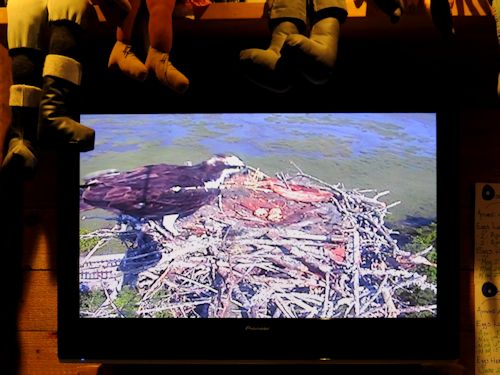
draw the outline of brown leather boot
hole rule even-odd
[[[146,67],[137,57],[131,50],[131,45],[126,44],[119,41],[117,41],[114,46],[111,52],[108,63],[108,68],[115,70],[119,70],[127,76],[135,80],[143,82],[147,78],[148,72]]]
[[[39,140],[41,146],[58,149],[72,147],[81,152],[91,151],[94,147],[95,134],[94,130],[81,124],[77,121],[80,115],[78,107],[81,76],[81,66],[79,62],[71,58],[62,55],[48,54],[45,61],[43,75],[43,91],[40,105]]]
[[[169,60],[169,54],[157,50],[150,46],[145,65],[150,73],[154,74],[160,82],[174,91],[181,94],[185,93],[189,87],[189,82],[188,78],[173,66]]]

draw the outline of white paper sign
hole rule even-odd
[[[500,375],[500,294],[498,290],[500,286],[500,183],[477,183],[475,197],[475,257],[474,266],[475,318],[475,342],[476,360],[475,371],[476,375],[483,375],[487,374]]]

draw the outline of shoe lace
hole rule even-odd
[[[130,45],[126,45],[123,51],[124,56],[126,57],[133,52],[131,52],[131,47]]]

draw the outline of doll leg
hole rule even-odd
[[[430,13],[432,21],[435,26],[441,33],[445,37],[452,37],[455,33],[451,11],[451,7],[448,0],[430,0],[430,4],[426,1],[425,3],[426,7],[429,7],[428,12]]]
[[[5,158],[2,164],[2,170],[18,173],[25,177],[29,177],[34,173],[37,163],[37,153],[36,149],[37,139],[37,131],[40,99],[42,91],[41,88],[41,76],[43,60],[43,56],[39,50],[26,48],[17,48],[9,51],[12,58],[12,72],[13,84],[10,89],[9,103],[11,110],[11,121],[7,137],[5,154]]]
[[[189,88],[189,81],[186,76],[176,69],[170,62],[170,52],[173,40],[172,16],[176,1],[174,0],[146,0],[147,7],[149,12],[149,20],[148,29],[150,41],[150,46],[145,64],[151,74],[155,74],[157,78],[160,82],[178,93],[183,93]]]
[[[392,23],[397,23],[401,17],[403,13],[404,9],[404,5],[403,0],[375,0],[375,3],[378,7],[381,10],[389,16]]]
[[[121,10],[127,13],[128,13],[132,10],[132,6],[131,1],[127,0],[112,0]]]
[[[108,68],[119,70],[131,78],[140,81],[144,81],[146,78],[148,73],[145,66],[132,51],[132,33],[137,14],[142,3],[142,0],[130,0],[130,10],[120,26],[117,29],[116,36],[117,40],[112,50],[108,63]]]
[[[282,54],[285,60],[297,70],[310,82],[316,84],[323,84],[327,82],[331,74],[337,58],[337,52],[340,29],[340,24],[345,20],[347,13],[344,0],[312,0],[311,28],[309,37],[299,34],[295,34],[288,36],[283,49]]]
[[[10,89],[9,103],[11,111],[11,121],[7,135],[4,152],[5,157],[2,166],[3,171],[10,171],[25,177],[30,177],[33,173],[37,164],[37,154],[36,150],[38,118],[38,109],[41,96],[43,56],[41,49],[41,31],[46,24],[45,12],[46,6],[45,1],[10,0],[8,4],[9,21],[8,30],[8,37],[9,53],[12,59],[12,79],[13,83]]]
[[[269,26],[271,30],[271,39],[268,49],[260,49],[256,48],[246,49],[240,52],[240,62],[244,71],[249,79],[261,86],[275,92],[286,92],[290,87],[288,80],[282,73],[278,66],[281,55],[281,50],[288,36],[294,34],[298,34],[300,30],[305,28],[306,17],[307,9],[305,0],[268,0],[266,4],[269,21]]]
[[[82,69],[80,61],[82,60],[82,46],[84,31],[82,27],[89,5],[87,0],[49,0],[49,7],[50,37],[48,54],[46,58],[43,70],[43,92],[40,107],[39,136],[41,144],[51,147],[72,146],[83,152],[92,150],[94,146],[95,131],[79,123],[79,97]]]

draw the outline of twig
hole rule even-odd
[[[98,250],[108,242],[109,242],[110,238],[100,239],[99,241],[89,252],[85,257],[80,263],[80,267],[82,267],[94,254],[97,250]]]

